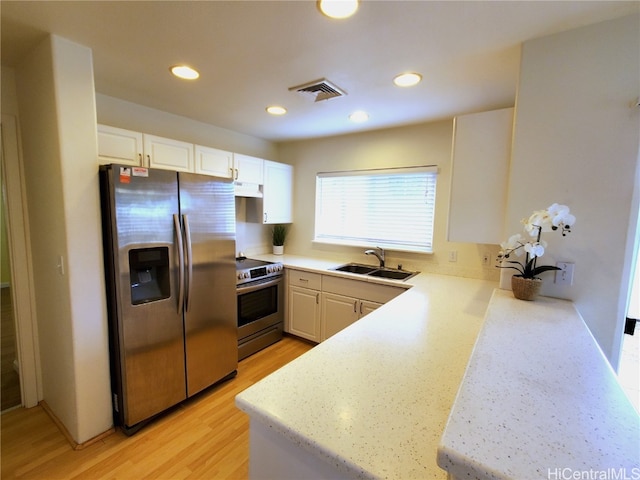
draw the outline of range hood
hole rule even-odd
[[[257,184],[253,183],[239,182],[235,182],[235,196],[242,197],[263,198],[262,185]]]

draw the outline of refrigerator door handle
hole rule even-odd
[[[191,237],[189,223],[187,214],[183,214],[183,223],[185,235],[186,245],[186,256],[187,276],[187,280],[185,300],[185,311],[189,312],[190,304],[190,297],[193,274],[192,247]]]
[[[180,226],[179,218],[178,214],[174,214],[173,217],[174,221],[174,225],[177,241],[177,247],[179,260],[178,271],[179,282],[178,295],[178,302],[177,306],[178,310],[178,313],[181,313],[183,309],[184,291],[184,251],[182,235],[182,230]]]

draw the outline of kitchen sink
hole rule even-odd
[[[351,273],[362,274],[367,274],[378,269],[375,267],[353,263],[349,263],[335,268],[332,270]]]
[[[419,272],[406,271],[402,270],[375,267],[373,266],[354,263],[348,263],[331,269],[331,270],[370,276],[374,277],[398,280],[405,280],[418,274]]]
[[[398,270],[384,269],[379,269],[371,272],[367,275],[384,278],[399,280],[405,280],[417,274],[419,272],[414,272]]]

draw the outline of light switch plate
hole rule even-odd
[[[562,270],[555,271],[555,284],[562,285],[572,285],[573,283],[574,270],[575,264],[568,262],[557,262],[556,266]]]

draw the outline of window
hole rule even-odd
[[[316,206],[315,241],[326,243],[359,246],[379,246],[387,249],[432,253],[432,244],[436,187],[437,167],[433,166],[339,172],[318,173],[316,179]]]

